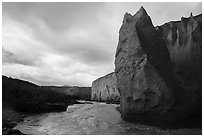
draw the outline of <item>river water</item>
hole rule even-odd
[[[182,134],[180,135],[191,134],[202,134],[202,128],[185,129],[187,128],[175,129],[163,129],[156,127],[138,124],[124,122],[121,118],[120,113],[115,108],[119,106],[115,104],[110,104],[94,102],[88,102],[85,104],[75,104],[68,107],[66,112],[54,113],[49,113],[37,114],[30,116],[26,117],[23,122],[20,123],[14,128],[20,130],[23,134],[46,135],[103,135],[118,135],[116,134],[125,135],[143,135],[147,134],[152,135],[152,134],[171,135],[171,134],[175,135]]]

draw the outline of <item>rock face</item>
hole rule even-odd
[[[181,18],[181,21],[167,23],[159,27],[158,28],[157,30],[160,34],[162,38],[165,42],[165,46],[167,47],[170,54],[171,60],[177,80],[180,86],[185,89],[185,92],[191,96],[192,101],[193,101],[198,104],[197,105],[193,105],[194,109],[194,111],[201,111],[202,105],[201,107],[202,101],[202,47],[202,16],[201,14],[197,16],[193,17],[192,13],[189,18]]]
[[[121,95],[120,104],[121,113],[123,120],[130,121],[134,120],[138,121],[142,120],[151,122],[160,120],[171,121],[184,117],[184,113],[187,115],[198,114],[201,104],[201,96],[199,97],[201,93],[201,40],[202,36],[201,31],[201,20],[197,19],[192,16],[188,19],[184,18],[179,22],[171,22],[159,27],[154,27],[150,18],[144,8],[142,6],[139,11],[133,16],[127,13],[124,15],[123,24],[120,29],[119,36],[119,41],[115,57],[115,72],[117,80],[117,88]],[[191,75],[193,79],[190,79]]]
[[[92,89],[91,100],[101,101],[110,102],[119,102],[120,100],[120,95],[117,89],[116,88],[116,77],[114,72],[112,73],[111,73],[94,81],[93,81],[92,85]]]

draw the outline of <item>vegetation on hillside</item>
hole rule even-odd
[[[20,111],[29,111],[34,112],[43,111],[41,112],[53,111],[58,110],[56,111],[62,110],[66,110],[67,105],[77,103],[75,99],[79,99],[79,97],[72,95],[67,94],[63,92],[59,92],[51,89],[47,87],[41,87],[32,83],[25,81],[17,79],[9,78],[5,76],[2,76],[2,100],[3,106],[7,105],[11,106],[15,109],[19,110]]]

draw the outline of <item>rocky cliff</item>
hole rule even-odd
[[[120,100],[120,96],[118,90],[116,88],[116,77],[114,72],[112,73],[111,73],[94,81],[93,80],[92,86],[92,90],[91,99],[94,100],[98,101],[113,102],[119,102]]]
[[[201,81],[202,80],[201,75],[201,63],[202,29],[201,16],[186,18],[182,18],[181,21],[167,23],[161,26],[154,27],[150,18],[144,8],[142,6],[139,11],[133,16],[127,13],[125,14],[122,25],[119,32],[119,40],[115,58],[115,72],[117,80],[117,88],[121,96],[120,104],[122,119],[129,121],[137,121],[156,122],[160,120],[163,121],[173,121],[191,115],[201,114]]]
[[[193,16],[191,12],[190,18],[186,18],[182,17],[181,21],[171,22],[165,24],[161,26],[157,27],[157,31],[165,42],[165,46],[166,46],[170,54],[171,62],[172,62],[175,76],[176,76],[177,82],[183,89],[185,89],[186,94],[190,94],[192,100],[191,100],[194,105],[191,106],[194,107],[194,111],[201,111],[202,97],[202,42],[202,15]],[[193,103],[197,103],[196,105]]]

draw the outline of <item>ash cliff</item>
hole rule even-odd
[[[123,23],[119,32],[119,40],[115,56],[115,73],[117,81],[116,86],[120,94],[120,107],[123,120],[128,121],[141,121],[151,123],[155,123],[159,121],[168,122],[187,118],[193,116],[202,116],[202,49],[202,15],[194,16],[191,15],[189,18],[181,18],[181,21],[176,21],[167,23],[161,26],[154,27],[150,18],[144,8],[142,6],[139,11],[133,16],[127,13],[124,16]]]

